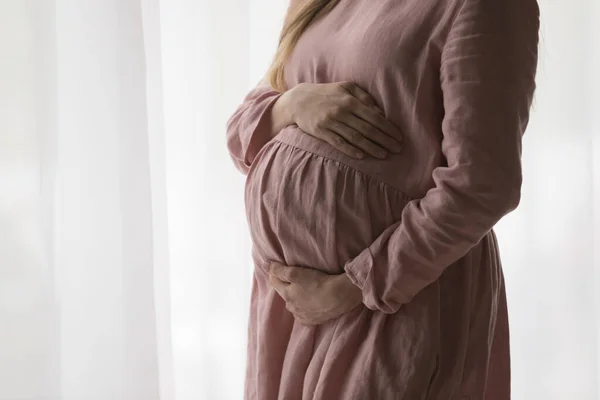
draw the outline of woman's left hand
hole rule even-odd
[[[340,275],[330,275],[313,269],[293,266],[288,266],[275,262],[270,264],[270,282],[273,287],[286,303],[286,307],[301,324],[308,325],[318,325],[340,316],[355,308],[362,303],[362,292],[360,288],[353,284],[345,273]]]

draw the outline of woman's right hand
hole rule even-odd
[[[351,81],[321,84],[302,83],[284,93],[285,98],[283,102],[295,124],[305,132],[319,139],[326,141],[342,152],[353,158],[364,158],[364,152],[380,159],[387,158],[387,151],[396,153],[400,151],[402,136],[397,127],[387,120],[370,95]]]

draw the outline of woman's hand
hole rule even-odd
[[[402,149],[401,142],[402,136],[398,129],[389,121],[385,118],[370,95],[352,82],[335,82],[337,83],[319,84],[302,83],[284,93],[278,101],[282,102],[296,125],[305,132],[319,139],[326,141],[339,150],[353,158],[364,158],[364,152],[380,159],[387,158],[387,151],[398,152]]]
[[[346,274],[336,275],[331,275],[312,269],[302,267],[288,266],[278,263],[270,263],[270,283],[277,292],[286,302],[286,307],[294,316],[296,320],[305,325],[317,325],[338,317],[353,309],[362,303],[362,291],[350,281]]]

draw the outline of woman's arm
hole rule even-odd
[[[230,119],[227,125],[227,136],[230,153],[236,165],[243,173],[247,172],[256,155],[264,145],[286,126],[295,124],[305,133],[327,142],[335,148],[351,157],[361,158],[366,154],[382,159],[387,157],[386,149],[393,152],[400,152],[402,148],[401,141],[402,134],[380,111],[371,96],[352,82],[339,82],[318,84],[302,83],[281,94],[276,92],[263,82],[249,93],[242,104]]]
[[[285,102],[280,100],[284,93],[279,93],[272,88],[264,76],[260,83],[246,95],[242,103],[228,120],[226,126],[227,146],[231,157],[235,165],[242,173],[247,174],[253,159],[263,146],[281,130],[288,125],[293,123],[288,107]],[[285,14],[283,23],[285,24],[293,9],[297,4],[297,0],[290,0]]]
[[[256,155],[264,145],[286,126],[294,123],[288,111],[289,107],[285,103],[284,93],[279,93],[272,89],[270,85],[263,80],[260,84],[248,93],[241,104],[227,122],[226,130],[227,146],[231,157],[236,167],[243,173],[247,173]]]
[[[389,227],[367,248],[344,266],[348,276],[363,292],[363,301],[370,309],[393,313],[441,275],[444,269],[460,259],[488,233],[499,219],[518,205],[522,180],[521,169],[521,139],[527,125],[535,84],[539,21],[539,9],[535,0],[507,0],[503,1],[463,0],[442,52],[441,83],[443,91],[445,114],[442,127],[443,135],[442,149],[448,165],[435,169],[433,175],[435,185],[423,198],[410,202],[403,211],[401,221]]]
[[[302,83],[280,94],[272,88],[265,77],[261,82],[247,94],[242,103],[227,122],[227,146],[235,165],[242,173],[246,174],[260,149],[279,132],[288,125],[295,124],[306,133],[326,142],[350,157],[361,158],[366,154],[379,158],[387,158],[387,151],[400,152],[402,135],[392,123],[387,120],[370,95],[353,82],[337,82],[318,84]],[[285,20],[289,19],[294,6],[301,4],[292,0],[286,13]]]

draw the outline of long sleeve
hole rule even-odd
[[[273,104],[283,93],[275,91],[264,78],[261,82],[247,94],[242,103],[235,111],[227,122],[226,127],[227,146],[231,157],[235,165],[243,174],[247,174],[254,158],[260,150],[269,140],[270,127],[267,122],[267,113]],[[295,0],[290,0],[284,16],[284,22],[288,19],[291,13],[300,3]]]
[[[442,150],[447,163],[433,171],[434,186],[422,198],[411,201],[403,210],[400,221],[390,226],[370,245],[344,266],[349,278],[363,290],[363,302],[370,309],[393,313],[441,275],[446,268],[461,258],[487,234],[500,219],[519,204],[522,178],[521,167],[521,140],[528,122],[535,84],[539,22],[539,9],[535,0],[464,0],[457,8],[455,17],[442,50],[440,76],[445,114],[442,123]]]
[[[235,165],[243,174],[247,173],[255,157],[262,147],[269,141],[270,129],[266,115],[275,101],[279,98],[281,94],[272,89],[270,85],[263,82],[248,93],[241,104],[235,111],[226,123],[226,132],[227,146],[231,157]]]

